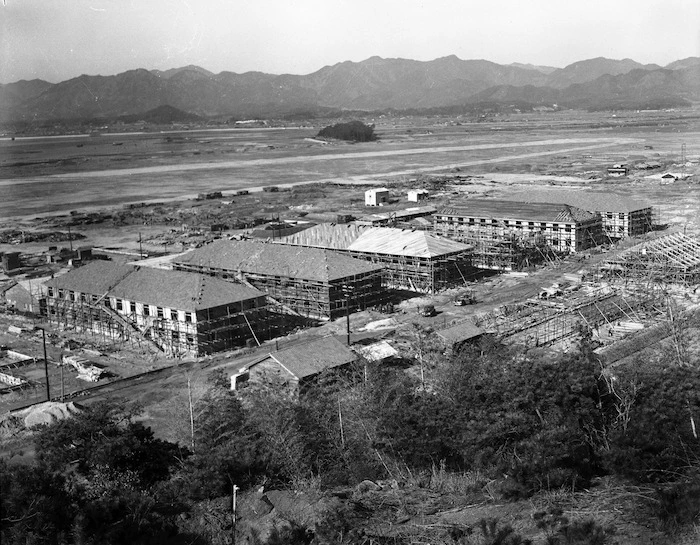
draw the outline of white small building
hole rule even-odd
[[[610,177],[623,177],[628,175],[628,167],[624,164],[616,164],[606,170]]]
[[[389,190],[386,188],[373,188],[365,192],[365,206],[380,206],[383,204],[388,202],[389,198]]]
[[[419,202],[428,198],[429,194],[428,190],[422,189],[417,190],[412,190],[408,191],[407,196],[407,200],[410,202]]]

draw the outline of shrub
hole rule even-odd
[[[365,142],[376,141],[377,137],[374,133],[374,125],[366,125],[358,120],[345,123],[341,123],[326,127],[319,131],[317,137],[329,138],[357,142]]]
[[[700,520],[700,477],[696,477],[692,482],[676,484],[658,490],[658,494],[659,504],[657,513],[660,519],[665,523],[669,525],[680,525],[689,524]]]

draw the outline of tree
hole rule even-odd
[[[687,473],[700,466],[700,443],[698,427],[700,423],[700,371],[694,368],[678,367],[675,361],[670,360],[668,365],[660,368],[648,369],[640,362],[632,368],[616,368],[616,384],[634,384],[634,403],[628,407],[626,419],[614,421],[609,434],[609,449],[605,451],[606,461],[609,468],[617,472],[631,476],[643,482],[666,482],[679,480]],[[668,358],[674,358],[676,354],[670,354]]]
[[[74,417],[45,426],[35,437],[37,465],[33,467],[13,467],[11,472],[2,469],[3,509],[3,543],[27,543],[31,542],[97,544],[178,542],[175,522],[177,515],[185,510],[185,506],[164,486],[183,453],[174,444],[156,439],[150,429],[133,420],[135,413],[119,404],[103,403],[86,408]]]
[[[19,543],[39,543],[56,544],[64,542],[71,529],[72,512],[71,499],[65,489],[65,477],[50,472],[43,466],[36,467],[19,465],[9,466],[4,460],[0,460],[0,489],[2,493],[0,504],[1,541],[6,544]]]
[[[133,474],[143,485],[148,486],[167,478],[174,467],[185,453],[174,444],[155,438],[151,429],[133,420],[136,412],[120,404],[100,403],[86,408],[74,417],[56,422],[41,429],[35,439],[37,460],[51,471],[63,471],[69,467],[75,467],[82,476],[89,476],[91,472],[109,468],[113,471]]]
[[[340,123],[330,126],[324,128],[318,133],[317,137],[324,138],[329,138],[357,142],[365,142],[376,141],[377,137],[374,133],[374,125],[367,125],[359,121],[353,121],[345,123]]]

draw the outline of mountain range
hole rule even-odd
[[[0,85],[0,121],[10,122],[131,117],[166,105],[204,118],[222,116],[242,118],[280,116],[303,113],[311,115],[332,111],[357,111],[420,110],[500,104],[513,104],[595,109],[687,106],[700,99],[700,56],[683,59],[663,67],[653,64],[642,64],[630,59],[616,60],[601,57],[577,62],[562,68],[521,64],[503,65],[484,60],[463,60],[453,55],[429,61],[372,57],[360,62],[342,62],[306,75],[222,72],[215,74],[197,66],[188,66],[164,71],[137,69],[110,76],[84,75],[54,84],[39,79]]]

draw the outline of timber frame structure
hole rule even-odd
[[[627,280],[646,281],[653,284],[664,283],[679,284],[687,287],[700,284],[700,240],[682,233],[676,232],[641,243],[618,253],[601,264],[600,269],[602,273],[606,273],[609,277]]]
[[[169,357],[198,356],[218,351],[244,346],[253,340],[259,343],[259,335],[267,330],[268,315],[266,298],[263,293],[245,286],[233,287],[228,283],[202,276],[179,272],[111,264],[107,262],[95,262],[47,282],[48,294],[42,302],[42,312],[50,322],[64,329],[71,328],[91,332],[107,343],[128,343],[133,346],[147,346],[163,352]]]
[[[334,319],[354,311],[366,309],[384,303],[388,294],[383,287],[384,274],[382,268],[350,257],[315,248],[303,248],[258,242],[233,240],[214,242],[178,258],[174,263],[176,270],[197,272],[231,282],[243,283],[265,292],[274,310],[322,320]]]
[[[466,284],[474,272],[472,265],[473,246],[461,243],[420,230],[379,227],[369,227],[353,224],[322,224],[279,240],[275,244],[314,247],[332,250],[338,254],[369,262],[384,270],[384,284],[387,288],[408,290],[421,293],[435,293],[451,287]]]
[[[434,231],[439,235],[475,245],[473,261],[474,266],[485,269],[511,271],[541,262],[554,260],[556,255],[574,253],[600,244],[602,240],[602,221],[600,216],[565,204],[529,203],[503,200],[469,199],[463,203],[439,210],[434,216]]]
[[[654,301],[648,298],[624,296],[620,291],[608,287],[594,290],[553,300],[544,300],[534,299],[499,309],[493,313],[482,316],[476,322],[477,326],[500,337],[510,344],[521,344],[531,347],[540,347],[549,345],[577,334],[581,326],[586,327],[593,331],[604,327],[615,329],[621,319],[641,323],[649,313],[655,314]]]

